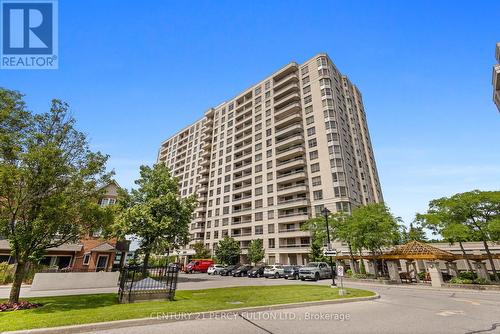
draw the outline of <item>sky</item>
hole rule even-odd
[[[59,98],[69,103],[79,129],[88,135],[92,148],[110,155],[109,168],[115,170],[117,183],[126,188],[132,187],[141,164],[153,164],[162,141],[201,116],[209,108],[229,99],[291,61],[302,62],[321,52],[327,52],[340,71],[359,87],[362,93],[384,197],[391,210],[409,225],[416,212],[424,212],[432,199],[474,189],[500,190],[500,114],[492,102],[491,78],[495,43],[500,41],[500,1],[259,1],[189,1],[59,0],[59,70],[0,70],[0,87],[17,90],[23,93],[30,109],[35,112],[47,112],[51,98]]]

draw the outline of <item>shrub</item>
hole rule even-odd
[[[490,284],[490,282],[489,282],[484,278],[476,278],[474,281],[475,284],[479,284],[484,285]]]
[[[367,278],[367,274],[360,274],[362,273],[358,274],[354,273],[351,277],[357,279],[365,279]]]
[[[2,262],[4,263],[0,263],[0,284],[8,284],[13,282],[14,270],[14,265],[10,265],[6,262]]]
[[[346,276],[351,277],[352,277],[353,273],[354,272],[350,269],[349,268],[346,272]]]
[[[420,281],[421,279],[421,281],[426,279],[426,272],[419,272],[417,275],[419,279]]]
[[[461,272],[458,274],[458,278],[462,279],[473,280],[476,278],[476,274],[472,272],[468,271],[464,271],[466,272]]]
[[[450,280],[451,285],[452,284],[472,284],[473,282],[473,280],[465,278],[455,277]]]

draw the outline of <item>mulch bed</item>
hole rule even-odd
[[[33,309],[42,306],[42,304],[27,302],[29,301],[20,301],[22,302],[14,303],[1,303],[0,306],[0,312],[14,311],[18,310]]]

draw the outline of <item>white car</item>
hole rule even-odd
[[[266,266],[264,270],[264,277],[268,278],[271,277],[278,278],[283,277],[284,273],[284,267],[281,265],[268,265],[270,266]]]
[[[215,275],[219,275],[222,269],[224,269],[224,266],[220,264],[212,264],[214,265],[210,265],[207,271],[208,275],[214,274]]]

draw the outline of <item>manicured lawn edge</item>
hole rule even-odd
[[[264,306],[236,308],[230,309],[192,313],[187,317],[183,318],[167,317],[162,317],[157,319],[148,317],[148,318],[120,320],[105,322],[47,328],[15,331],[0,332],[3,334],[68,334],[79,333],[102,330],[115,329],[131,327],[152,325],[182,321],[201,319],[205,317],[215,317],[226,314],[236,314],[246,312],[253,312],[272,311],[284,309],[333,304],[339,304],[374,300],[380,298],[378,292],[371,296],[361,297],[349,297],[345,298],[307,302],[282,304]]]
[[[244,310],[264,310],[295,307],[312,304],[325,303],[338,303],[378,298],[374,292],[365,290],[348,288],[348,296],[338,296],[338,290],[322,285],[276,285],[272,286],[247,286],[194,290],[181,290],[177,293],[175,302],[157,301],[128,304],[118,304],[116,294],[105,294],[32,298],[28,301],[43,303],[43,307],[35,309],[0,313],[0,329],[6,331],[17,331],[21,330],[26,333],[53,333],[58,329],[76,328],[76,332],[89,331],[96,326],[111,324],[113,329],[122,322],[126,327],[140,325],[143,321],[149,324],[187,319],[178,319],[180,315],[194,317],[207,314],[234,312],[244,312]],[[85,330],[77,329],[81,326],[85,326]],[[157,320],[157,314],[162,318]]]

